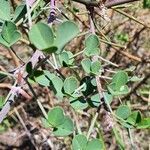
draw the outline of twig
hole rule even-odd
[[[107,41],[100,38],[99,37],[100,42],[102,42],[112,46],[122,48],[126,48],[126,46],[122,46],[122,45],[111,42],[108,40]]]
[[[20,82],[20,86],[18,85],[17,84],[18,81],[16,80],[10,91],[5,100],[5,103],[1,111],[0,112],[0,124],[6,116],[9,111],[11,106],[14,101],[14,99],[17,95],[18,96],[17,88],[18,90],[18,88],[22,89],[21,88],[24,84],[24,80],[21,84]],[[38,62],[40,57],[42,56],[43,58],[43,53],[37,50],[32,56],[30,60],[28,60],[32,62],[32,66],[34,67],[37,63]],[[28,76],[27,72],[25,72],[24,73],[25,67],[28,62],[25,64],[25,65],[18,68],[15,72],[19,70],[18,69],[22,69],[20,70],[24,72],[23,74],[23,77],[26,78],[27,74]],[[15,90],[12,89],[14,88]]]
[[[120,66],[116,64],[108,60],[107,60],[100,56],[98,56],[98,58],[108,63],[109,64],[113,65],[112,66],[118,67]]]
[[[28,130],[23,120],[18,112],[16,108],[14,108],[14,110],[18,118],[26,132],[26,133],[28,136],[30,140],[34,146],[36,150],[38,150],[38,149],[35,144],[33,138],[32,139],[31,134]]]
[[[132,150],[135,150],[135,145],[133,141],[133,137],[131,133],[131,129],[130,128],[126,129],[128,130],[128,132],[131,144]]]
[[[132,2],[136,1],[140,1],[138,0],[108,0],[104,3],[107,8],[111,8],[110,7],[119,5]],[[100,6],[100,2],[96,1],[86,0],[73,0],[73,1],[83,4],[87,6],[94,7],[99,7]]]
[[[118,45],[113,45],[112,48],[119,53],[120,53],[125,56],[129,58],[130,59],[134,60],[135,61],[142,62],[142,58],[135,56],[122,50],[116,48],[114,47]],[[75,14],[74,13],[69,7],[66,7],[67,10],[71,12],[74,16],[74,18],[75,16],[77,20],[78,19],[85,27],[89,28],[89,25],[84,22]],[[98,34],[103,36],[105,35],[100,32],[98,32]],[[110,42],[108,39],[108,38],[105,37],[106,40],[108,40],[108,42]],[[62,3],[63,5],[63,2]]]
[[[33,5],[30,10],[30,15],[32,12],[37,6],[41,0],[36,0],[36,1]],[[18,26],[23,22],[23,18],[21,18],[16,24],[16,26]],[[26,13],[25,17],[28,17]],[[29,18],[30,18],[30,17],[29,16]]]
[[[105,2],[105,6],[108,8],[112,7],[113,6],[122,5],[120,4],[130,3],[136,1],[141,1],[139,0],[108,0]]]
[[[9,50],[8,50],[11,56],[16,67],[17,67],[21,64],[20,63],[17,57],[14,53],[13,51]]]
[[[87,137],[88,140],[89,138],[89,137],[93,129],[96,122],[98,116],[98,112],[96,112],[93,119],[91,123],[86,137]]]
[[[142,62],[142,58],[135,56],[129,53],[124,51],[125,50],[118,49],[114,47],[113,48],[114,50],[118,52],[131,59],[135,61]]]
[[[29,5],[27,1],[29,0],[26,0],[26,5],[27,11],[28,23],[30,29],[32,26],[32,21],[31,14],[31,10]]]
[[[112,9],[121,14],[136,22],[137,23],[138,23],[144,26],[145,27],[150,29],[150,27],[145,24],[144,23],[140,21],[136,18],[131,15],[130,15],[123,11],[115,8],[112,8]]]
[[[17,58],[16,59],[18,58],[23,64],[24,62],[16,53],[12,47],[10,47],[10,51],[12,51]],[[19,61],[17,60],[16,60],[17,62]],[[18,67],[20,64],[19,62],[19,64]]]
[[[45,118],[48,119],[48,116],[43,106],[39,100],[37,98],[36,100],[37,102],[39,107],[40,107],[41,110]]]

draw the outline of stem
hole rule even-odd
[[[107,1],[103,4],[108,8],[110,8],[110,7],[119,5],[132,2],[136,1],[140,1],[138,0],[105,0]],[[96,1],[86,0],[73,0],[73,1],[83,4],[87,6],[95,7],[99,7],[100,6],[100,2]]]
[[[116,64],[108,60],[107,60],[100,56],[97,57],[105,62],[107,62],[107,63],[112,65],[113,66],[118,67],[120,66]]]
[[[73,55],[70,59],[74,58],[79,55],[83,53],[85,51],[83,50],[81,51],[80,51]]]
[[[34,146],[36,150],[37,150],[37,148],[33,139],[30,132],[27,128],[24,122],[24,121],[20,115],[17,109],[15,107],[14,110],[19,120],[26,132],[26,133],[28,136],[31,142]]]
[[[73,1],[83,4],[87,6],[90,6],[93,7],[91,6],[95,7],[99,7],[99,2],[95,1],[87,0],[73,0]]]
[[[95,124],[98,129],[99,136],[102,141],[104,150],[106,150],[105,142],[103,133],[101,129],[101,125],[99,121],[98,123],[96,120],[96,124]]]
[[[115,6],[123,4],[132,2],[136,1],[140,1],[138,0],[107,0],[105,4],[106,7],[109,8],[113,6]]]
[[[92,121],[89,129],[87,135],[87,139],[89,139],[89,137],[93,129],[97,119],[98,115],[97,111]]]
[[[56,69],[59,69],[57,63],[56,58],[54,53],[52,53],[52,55],[55,66]]]
[[[15,61],[19,62],[18,61],[17,59],[16,61],[16,58],[20,60],[23,64],[25,63],[16,53],[12,47],[10,47],[10,51],[12,51],[16,57],[15,59],[14,57]]]
[[[83,87],[87,85],[84,83],[76,89],[75,90],[73,94],[76,94],[78,92],[83,88],[85,88]]]
[[[84,36],[85,35],[89,33],[89,31],[85,31],[87,32],[83,32],[77,35],[76,37]]]
[[[121,14],[136,22],[142,25],[147,28],[150,28],[150,27],[146,25],[142,22],[140,21],[136,18],[131,15],[130,15],[123,11],[118,9],[112,8],[112,9]]]
[[[32,25],[31,10],[30,7],[28,4],[27,0],[26,1],[27,14],[29,27],[30,29]]]
[[[38,105],[40,108],[45,118],[48,119],[48,116],[43,106],[39,100],[37,98],[36,102],[37,100]]]
[[[10,76],[14,78],[15,78],[13,74],[6,72],[0,71],[0,74]]]
[[[129,128],[128,127],[128,132],[131,144],[132,148],[132,150],[135,150],[135,145],[133,141],[133,138],[131,133],[131,129]]]
[[[56,19],[55,14],[55,0],[50,0],[50,14],[48,19],[48,23],[54,23],[52,22]]]
[[[10,91],[5,99],[5,104],[7,102],[10,97],[12,93],[11,89]],[[17,84],[17,79],[13,85],[14,86],[18,85]]]
[[[100,38],[99,41],[100,39],[100,43],[101,42],[111,45],[115,47],[124,48],[126,48],[126,46],[123,46],[119,44],[113,43],[108,40],[107,41]]]
[[[37,6],[41,0],[37,0],[33,5],[30,10],[30,15],[32,12]],[[22,17],[16,24],[16,26],[18,26],[24,21]],[[27,13],[25,16],[26,17],[28,17]]]
[[[75,111],[72,109],[71,110],[75,121],[78,134],[82,134],[81,128],[80,128],[78,119],[76,115],[77,115]]]
[[[56,68],[53,63],[49,60],[46,61],[51,65],[53,69],[57,69]]]
[[[37,103],[43,114],[46,119],[48,118],[47,114],[45,110],[40,101],[39,101],[37,96],[34,90],[31,85],[28,81],[28,79],[25,80],[27,84],[33,95],[37,102]]]

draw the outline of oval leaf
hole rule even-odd
[[[76,88],[77,90],[78,85],[78,81],[75,77],[71,76],[71,77],[66,78],[64,82],[64,87],[63,85],[65,93],[69,94],[70,96],[75,90]]]
[[[116,115],[121,118],[123,119],[127,119],[127,118],[131,113],[131,112],[130,108],[126,105],[123,105],[119,106],[116,112]]]
[[[98,46],[99,48],[99,41],[98,37],[94,34],[91,34],[85,41],[85,50],[84,51],[85,55],[89,56],[98,55],[99,55],[100,52]]]
[[[73,150],[85,150],[87,143],[88,142],[86,137],[83,135],[77,135],[73,138],[72,145]]]
[[[76,110],[82,110],[88,107],[88,103],[87,102],[84,98],[85,97],[80,97],[78,98],[71,98],[70,101],[71,106]]]
[[[57,49],[54,45],[53,47],[54,37],[53,33],[51,29],[48,25],[41,22],[36,23],[38,24],[33,25],[30,31],[29,32],[29,36],[31,43],[33,43],[38,49],[47,51],[47,52],[51,53],[56,51]]]
[[[4,25],[3,26],[1,34],[1,38],[0,38],[1,40],[2,38],[5,42],[2,43],[0,39],[0,41],[0,43],[1,43],[7,47],[9,47],[16,43],[21,37],[20,31],[19,33],[17,30],[17,28],[15,24],[9,21],[5,21]]]
[[[113,76],[112,81],[112,83],[116,84],[115,85],[115,90],[120,90],[121,86],[125,85],[128,81],[128,76],[126,72],[124,71],[119,71]]]
[[[5,20],[10,20],[10,15],[11,17],[10,10],[10,4],[9,0],[0,0],[0,19]]]
[[[83,68],[86,73],[90,73],[91,69],[90,71],[91,67],[91,60],[87,58],[85,60],[84,58],[81,62],[81,64]]]
[[[48,122],[54,127],[56,127],[64,123],[65,119],[64,113],[62,108],[60,107],[56,107],[54,108],[48,112]]]
[[[16,23],[22,18],[25,17],[26,12],[27,14],[26,5],[24,4],[20,4],[22,5],[17,6],[14,13],[13,21]]]
[[[101,67],[101,63],[98,61],[96,61],[92,63],[91,66],[91,73],[96,74],[94,75],[98,75],[100,72]]]
[[[79,32],[79,30],[76,24],[70,21],[66,21],[64,22],[58,26],[56,33],[56,37],[55,44],[58,48],[58,53],[61,52],[61,51],[67,43],[73,39],[75,37],[76,37]]]
[[[87,145],[86,150],[93,150],[91,149],[98,150],[103,150],[103,145],[102,141],[101,141],[98,139],[94,139],[90,141],[89,141]]]
[[[67,116],[66,116],[64,120],[64,123],[58,126],[53,132],[55,136],[67,136],[73,133],[74,129],[74,125],[71,119]]]

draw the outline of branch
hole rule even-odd
[[[132,2],[136,1],[140,1],[138,0],[108,0],[105,2],[105,6],[108,8],[110,8],[110,7],[119,5]]]
[[[110,7],[119,5],[132,2],[136,1],[140,1],[138,0],[107,0],[104,4],[107,8],[111,8]],[[71,0],[82,4],[83,4],[87,6],[94,7],[99,7],[100,6],[100,2],[88,0]]]

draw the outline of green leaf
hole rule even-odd
[[[88,103],[87,102],[84,98],[85,97],[79,97],[77,98],[71,98],[70,101],[71,106],[76,110],[82,110],[88,107]]]
[[[65,119],[64,113],[62,108],[60,107],[56,107],[52,109],[48,112],[48,121],[53,127],[57,127],[62,124],[64,123]]]
[[[44,71],[45,76],[50,79],[53,87],[54,87],[54,91],[57,97],[58,95],[59,98],[63,98],[62,87],[63,89],[63,83],[62,79],[57,76],[56,75],[51,73],[48,71]]]
[[[143,80],[143,76],[142,78],[136,77],[138,76],[134,76],[130,78],[130,81],[135,82],[137,82]]]
[[[115,35],[116,42],[119,42],[123,44],[129,41],[129,37],[127,33],[121,32],[123,33],[117,33],[117,35]]]
[[[150,8],[150,0],[143,0],[143,8]]]
[[[3,39],[1,33],[0,35],[0,44],[5,45],[3,46],[9,47],[9,44]]]
[[[130,90],[127,85],[125,85],[119,88],[121,89],[117,90],[113,90],[115,89],[115,85],[116,84],[112,83],[106,87],[108,88],[108,89],[110,93],[114,96],[124,95],[129,93],[130,91]]]
[[[91,81],[91,84],[95,87],[97,87],[96,79],[94,77]]]
[[[85,45],[84,54],[88,56],[88,57],[91,56],[95,55],[99,55],[100,52],[98,46],[99,48],[99,41],[98,37],[94,34],[91,34],[85,41]]]
[[[88,101],[89,105],[93,107],[98,107],[100,104],[100,98],[99,94],[94,94],[96,95],[92,95],[90,99]]]
[[[144,118],[141,120],[142,121],[137,124],[137,128],[140,129],[150,128],[150,118]]]
[[[136,66],[131,66],[127,68],[123,71],[129,72],[133,72],[136,68]]]
[[[22,5],[17,6],[14,13],[13,21],[16,23],[22,18],[24,18],[26,13],[27,13],[26,6],[25,4],[20,4]]]
[[[63,85],[65,93],[69,94],[70,96],[75,90],[76,88],[77,90],[78,85],[78,81],[75,77],[71,76],[71,77],[66,78],[64,82],[64,87]]]
[[[128,117],[131,113],[131,112],[130,108],[126,105],[122,105],[118,107],[116,111],[116,115],[121,118],[123,119],[127,119]]]
[[[79,32],[79,29],[76,24],[70,21],[66,21],[64,22],[58,26],[56,33],[55,45],[58,47],[58,51],[56,52],[60,53],[62,49],[63,49],[65,45],[75,37],[76,37]]]
[[[89,141],[87,145],[86,150],[103,150],[104,149],[102,141],[101,141],[98,139],[94,139],[90,141]]]
[[[100,73],[101,65],[101,63],[99,61],[91,62],[92,61],[88,58],[84,59],[81,61],[81,64],[85,72],[89,73],[96,74],[96,75]]]
[[[54,80],[51,80],[54,87],[56,91],[56,96],[61,97],[62,99],[63,95],[62,90],[63,86],[63,82],[62,79],[56,76],[54,76],[56,77],[52,79]]]
[[[5,98],[1,96],[0,97],[0,110],[2,108],[5,102]]]
[[[72,149],[75,150],[85,150],[87,143],[88,142],[87,139],[84,135],[78,134],[80,135],[77,135],[73,138],[72,143]]]
[[[11,16],[10,9],[10,4],[9,0],[0,0],[0,19],[4,20],[8,20],[7,21],[11,19],[10,16]]]
[[[98,61],[94,61],[96,62],[92,62],[91,67],[91,73],[96,74],[94,75],[98,75],[100,72],[101,67],[101,63]]]
[[[73,54],[69,51],[62,51],[64,52],[60,53],[59,58],[61,65],[65,67],[70,66],[73,64],[74,59],[72,58],[71,60],[71,57],[73,57]]]
[[[141,122],[141,117],[142,119],[141,114],[139,111],[135,111],[133,112],[132,112],[130,116],[127,118],[126,122],[132,125],[136,125],[136,124]]]
[[[53,132],[55,136],[67,136],[73,133],[74,129],[74,125],[72,120],[67,116],[64,118],[64,123],[58,126]]]
[[[4,73],[0,71],[0,82],[8,76],[6,75],[4,71]]]
[[[81,61],[81,64],[83,68],[86,73],[90,73],[91,71],[91,60],[88,58],[84,59]]]
[[[17,28],[15,24],[9,21],[5,21],[5,23],[4,23],[0,37],[0,43],[6,46],[7,47],[9,47],[16,43],[21,37],[20,31],[19,33],[17,30]]]
[[[111,103],[113,99],[113,95],[109,94],[108,92],[104,92],[104,99],[106,103],[107,105],[107,103],[110,104],[111,104]]]
[[[117,143],[120,147],[121,150],[125,150],[125,144],[124,144],[120,134],[120,130],[119,132],[118,129],[114,127],[113,128],[113,132],[115,136],[115,138],[117,142]]]
[[[49,123],[47,119],[43,118],[41,119],[42,123],[42,126],[43,124],[44,128],[48,128],[52,127]]]
[[[128,74],[124,71],[119,71],[113,76],[112,81],[107,87],[110,93],[115,96],[123,95],[129,93],[130,90],[129,89],[127,85],[126,84],[128,81]]]
[[[114,89],[115,87],[115,90],[120,90],[120,88],[128,82],[128,76],[126,72],[124,71],[119,71],[113,76],[112,81],[112,83],[116,84],[115,85]]]
[[[43,86],[50,86],[50,81],[46,78],[44,74],[41,75],[36,77],[35,76],[35,81],[39,84]]]
[[[53,45],[54,43],[54,37],[53,33],[51,29],[48,25],[41,22],[36,23],[38,24],[33,25],[30,31],[29,32],[29,38],[32,44],[34,44],[38,49],[43,50],[49,53],[55,52],[57,49],[57,47]]]
[[[7,128],[5,127],[7,126],[1,125],[0,126],[0,133],[1,133],[5,132]]]

